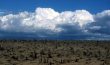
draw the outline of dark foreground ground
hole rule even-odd
[[[18,41],[14,40],[10,41],[1,40],[0,43],[0,65],[110,65],[110,41],[45,41],[47,40],[43,41]]]

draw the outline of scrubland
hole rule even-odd
[[[69,41],[63,40],[65,41],[60,41],[56,40],[52,41],[46,40],[38,40],[40,41],[36,40],[1,40],[0,43],[0,65],[110,65],[110,41],[91,41],[83,40]]]

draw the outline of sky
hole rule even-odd
[[[62,40],[81,40],[79,39],[86,40],[110,40],[110,28],[109,30],[110,24],[110,0],[0,0],[0,39],[48,39],[57,40],[55,39]]]
[[[71,10],[73,11],[76,10],[84,9],[89,11],[93,13],[95,13],[100,12],[104,10],[108,10],[110,7],[110,3],[109,5],[110,1],[110,0],[0,0],[0,8],[1,10],[5,10],[14,12],[27,11],[34,11],[37,7],[48,8],[53,8],[54,10],[62,12],[62,11]]]

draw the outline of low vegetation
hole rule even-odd
[[[55,41],[39,40],[40,41],[34,40],[33,41],[27,40],[8,40],[10,41],[5,40],[1,40],[0,43],[0,65],[110,65],[110,41],[81,41],[83,40],[77,41]]]

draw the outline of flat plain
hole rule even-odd
[[[95,41],[79,40],[68,41],[66,40],[61,41],[55,40],[53,41],[49,40],[1,40],[0,43],[0,65],[110,65],[110,41]]]

